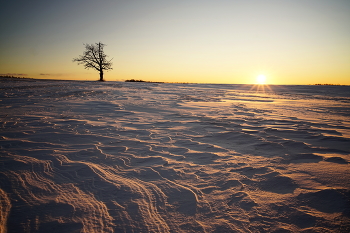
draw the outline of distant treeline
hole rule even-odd
[[[142,80],[129,79],[131,80],[125,80],[125,82],[146,82]]]
[[[155,82],[149,81],[139,80],[131,79],[129,80],[125,80],[125,82],[140,82],[155,83],[165,83],[163,82]]]
[[[345,86],[347,85],[335,84],[313,84],[316,85],[321,85],[324,86],[322,85],[331,86]]]
[[[19,79],[33,79],[31,78],[23,77],[19,77],[6,75],[4,76],[5,75],[0,75],[0,78],[4,78]]]

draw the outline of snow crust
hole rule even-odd
[[[98,82],[1,80],[0,88],[0,232],[350,232],[350,86],[266,86],[232,85]]]

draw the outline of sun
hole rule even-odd
[[[260,75],[256,76],[256,81],[254,85],[253,84],[250,90],[252,91],[256,90],[258,92],[264,92],[272,91],[272,89],[267,83],[267,77],[263,74],[258,74]]]
[[[257,84],[263,85],[266,84],[266,76],[262,74],[261,74],[257,76],[256,79]]]

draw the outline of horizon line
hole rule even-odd
[[[281,85],[305,85],[326,86],[350,86],[350,84],[329,83],[324,83],[304,84],[273,84],[265,83],[267,84],[247,83],[217,83],[197,82],[176,82],[156,81],[151,81],[141,80],[129,81],[135,79],[131,79],[129,80],[105,80],[102,82],[124,82],[145,83],[157,83],[162,84],[160,83],[169,84],[208,84],[229,85],[252,85],[267,86],[272,85],[276,86]],[[6,78],[22,80],[25,79],[33,80],[50,81],[92,81],[90,82],[101,81],[97,79],[95,80],[91,80],[85,79],[87,80],[79,79],[66,79],[46,78],[40,78],[22,77],[7,75],[0,75],[0,78]]]

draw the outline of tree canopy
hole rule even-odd
[[[103,78],[104,70],[111,70],[112,68],[112,64],[111,60],[107,60],[107,55],[104,53],[103,48],[106,45],[100,42],[99,43],[91,44],[83,44],[85,45],[85,49],[84,53],[77,58],[73,58],[73,62],[78,62],[78,64],[83,64],[85,69],[89,69],[92,68],[98,71],[99,71],[100,77],[100,81],[104,81]]]

